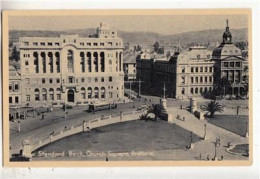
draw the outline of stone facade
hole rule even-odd
[[[149,90],[150,92],[160,96],[162,95],[163,84],[165,83],[166,87],[166,96],[181,99],[185,99],[193,97],[197,97],[206,95],[212,91],[215,84],[219,82],[222,78],[226,78],[232,85],[232,91],[231,95],[240,95],[244,83],[242,77],[245,73],[244,68],[248,65],[248,61],[242,57],[242,53],[240,49],[235,46],[232,42],[232,36],[229,30],[228,23],[226,29],[223,35],[223,41],[213,52],[202,46],[195,46],[191,47],[187,50],[177,50],[171,58],[144,58],[144,56],[139,55],[137,58],[137,79],[141,79],[145,85],[143,85],[144,90]]]
[[[21,105],[21,76],[20,71],[17,69],[18,68],[12,65],[9,65],[9,107],[16,107]]]
[[[19,38],[20,44],[21,74],[22,88],[22,105],[37,106],[69,103],[73,105],[80,104],[87,104],[96,101],[110,101],[116,102],[122,100],[124,93],[124,87],[123,58],[122,54],[123,48],[123,43],[121,38],[117,37],[117,31],[105,24],[101,23],[97,30],[95,35],[91,37],[82,38],[77,35],[62,35],[59,37],[23,37]]]

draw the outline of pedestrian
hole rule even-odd
[[[66,125],[64,129],[65,129],[66,131],[67,127]]]
[[[199,157],[200,161],[202,157],[201,154],[201,152]]]
[[[42,117],[41,120],[44,120],[44,113],[42,113]]]
[[[211,160],[209,158],[209,155],[207,155],[207,160]]]
[[[108,157],[106,157],[106,161],[108,161]]]
[[[222,161],[224,157],[222,156],[224,155],[221,155],[221,159]]]

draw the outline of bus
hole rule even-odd
[[[108,110],[115,109],[117,108],[117,104],[113,103],[97,103],[95,104],[89,104],[88,108],[88,112],[94,112],[104,110],[110,109]]]

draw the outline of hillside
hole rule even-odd
[[[131,42],[129,43],[141,44],[152,45],[155,41],[159,41],[161,43],[177,42],[180,40],[183,45],[185,45],[192,42],[203,43],[219,41],[219,43],[222,39],[222,36],[224,29],[211,29],[213,30],[193,31],[176,34],[169,35],[165,35],[157,33],[149,32],[134,32],[118,31],[118,35],[123,39],[124,43]],[[95,34],[95,29],[74,29],[76,30],[62,31],[36,31],[14,30],[9,31],[9,37],[11,42],[17,42],[19,39],[19,37],[26,37],[24,36],[31,37],[59,37],[60,34],[77,34],[81,37],[87,37],[91,34]],[[241,29],[231,29],[231,34],[232,32],[234,42],[241,41],[247,41],[248,37],[246,27]]]

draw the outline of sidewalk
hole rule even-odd
[[[212,157],[213,159],[215,147],[213,142],[215,142],[217,138],[220,139],[220,146],[217,147],[217,155],[220,159],[221,154],[222,156],[223,154],[224,160],[232,159],[248,159],[248,158],[238,155],[234,155],[226,152],[227,147],[226,146],[229,141],[232,145],[237,144],[248,144],[248,138],[242,137],[234,133],[228,131],[224,129],[209,123],[205,120],[200,120],[193,115],[188,111],[186,109],[168,108],[167,107],[167,111],[173,115],[174,121],[175,124],[187,130],[191,131],[202,138],[204,137],[205,129],[204,124],[206,124],[206,133],[207,139],[205,140],[200,141],[194,145],[194,150],[193,148],[194,156],[199,156],[200,154],[205,155],[209,155],[211,159]],[[185,121],[177,120],[176,117],[178,115],[185,116]]]

